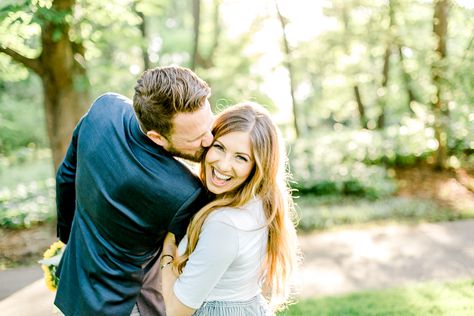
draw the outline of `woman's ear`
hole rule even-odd
[[[160,146],[165,148],[167,147],[169,142],[168,141],[166,138],[159,133],[153,130],[151,130],[146,133],[146,134],[153,142]]]

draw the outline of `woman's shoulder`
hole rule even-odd
[[[264,216],[262,201],[258,198],[254,198],[248,202],[240,207],[223,207],[216,210],[210,214],[206,221],[211,222],[219,222],[230,225],[236,228],[246,230],[251,229],[255,229],[265,224],[265,214]]]

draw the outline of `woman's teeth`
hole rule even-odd
[[[213,167],[213,173],[216,178],[223,181],[228,181],[232,177],[224,175],[220,173],[215,169]]]

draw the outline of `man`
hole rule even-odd
[[[208,101],[210,90],[207,84],[188,69],[177,67],[164,67],[145,71],[138,81],[133,99],[133,109],[131,100],[117,94],[108,93],[98,98],[76,127],[66,157],[58,169],[56,179],[57,183],[58,237],[68,245],[58,268],[59,284],[54,304],[66,315],[130,315],[133,308],[133,314],[150,315],[164,314],[164,308],[157,284],[157,261],[166,232],[170,231],[181,238],[184,234],[190,217],[206,203],[206,193],[199,180],[182,164],[176,160],[173,156],[199,161],[203,152],[212,142],[211,126],[214,118]]]

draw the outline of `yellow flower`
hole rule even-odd
[[[56,291],[60,279],[56,277],[55,273],[57,268],[56,264],[42,264],[41,267],[44,273],[44,277],[45,283],[48,289],[52,291]],[[44,252],[43,259],[48,259],[53,257],[62,255],[63,247],[64,249],[65,244],[60,241],[54,243]],[[40,261],[41,264],[45,262]]]
[[[60,242],[62,241],[56,241],[58,242],[54,242],[44,253],[43,258],[45,259],[50,258],[54,256],[64,247],[64,243]]]

